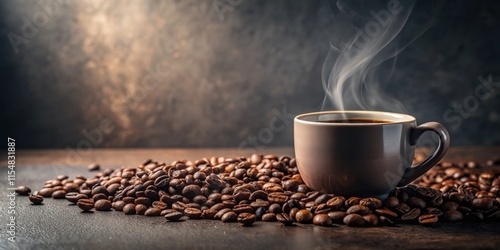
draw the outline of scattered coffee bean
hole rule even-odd
[[[370,213],[370,209],[366,206],[362,205],[354,205],[350,207],[349,207],[346,212],[348,214],[353,214],[353,213],[361,215],[365,215],[369,213]]]
[[[230,211],[226,213],[223,213],[225,214],[221,217],[221,221],[224,222],[236,222],[238,217],[239,216],[235,213],[231,211]]]
[[[242,213],[238,215],[237,220],[239,222],[245,226],[251,226],[256,220],[256,216],[254,214],[250,213]]]
[[[413,208],[408,212],[402,215],[401,218],[402,221],[411,221],[416,219],[420,216],[421,212],[422,211],[418,208]]]
[[[244,225],[251,225],[255,220],[270,221],[279,221],[287,226],[293,224],[294,220],[300,223],[313,223],[319,225],[330,225],[334,223],[343,223],[350,226],[393,226],[397,222],[408,222],[429,225],[436,224],[440,216],[449,221],[487,221],[500,220],[500,174],[484,169],[480,163],[470,161],[463,163],[442,162],[430,170],[412,184],[394,189],[384,201],[371,197],[345,197],[313,191],[304,184],[293,158],[270,155],[263,156],[256,154],[248,158],[241,157],[233,158],[217,157],[205,158],[194,161],[175,161],[169,164],[148,160],[136,167],[124,167],[114,170],[106,168],[91,178],[79,176],[72,180],[65,174],[45,182],[42,189],[33,193],[30,199],[36,205],[42,197],[65,198],[85,211],[90,211],[94,206],[97,211],[114,209],[127,215],[136,214],[151,216],[164,216],[169,221],[177,221],[185,217],[192,219],[215,219],[227,222],[238,221]],[[22,185],[15,190],[19,195],[31,193]],[[91,164],[93,169],[99,164]]]
[[[304,209],[300,210],[295,214],[295,219],[297,222],[305,224],[306,223],[311,223],[313,220],[314,215],[308,210]]]
[[[167,219],[169,221],[175,222],[180,220],[183,216],[183,213],[177,211],[173,211],[169,213],[168,212],[165,216],[164,214],[165,219]]]
[[[327,214],[332,220],[333,223],[343,223],[343,220],[347,214],[343,211],[332,211]]]
[[[135,206],[136,214],[140,215],[144,215],[148,208],[149,207],[143,204],[136,204]]]
[[[293,221],[291,217],[288,214],[284,213],[280,213],[276,215],[276,217],[277,221],[281,223],[286,226],[290,226],[293,225]]]
[[[434,225],[438,220],[438,216],[434,214],[425,214],[427,215],[422,215],[418,217],[418,220],[421,225],[427,226]]]
[[[124,207],[126,204],[126,203],[120,200],[117,201],[112,203],[112,206],[114,210],[118,211],[122,211]]]
[[[125,205],[123,208],[123,213],[126,215],[132,215],[136,214],[135,205],[136,204],[130,203],[126,204]]]
[[[43,198],[41,195],[31,195],[30,194],[29,199],[32,203],[34,205],[41,205],[44,199]]]
[[[90,171],[96,171],[100,169],[100,165],[96,163],[93,163],[91,164],[86,168]]]
[[[354,214],[349,214],[344,217],[343,222],[343,223],[347,225],[347,226],[358,227],[364,226],[365,222],[364,218],[361,215],[352,213]]]
[[[40,195],[44,197],[51,197],[51,196],[54,191],[54,189],[50,188],[42,188],[42,189],[38,191],[38,195]]]
[[[184,213],[188,218],[193,219],[197,219],[201,218],[202,214],[202,212],[201,210],[196,208],[191,208],[189,207],[184,210]]]
[[[155,208],[151,207],[147,209],[144,214],[146,216],[160,216],[161,212],[161,210],[157,208]]]
[[[326,214],[316,214],[313,218],[312,222],[313,222],[314,225],[323,226],[332,226],[333,223],[331,218]]]
[[[449,210],[445,212],[443,216],[444,216],[445,219],[452,222],[461,221],[463,218],[463,214],[456,210]]]
[[[31,193],[31,189],[29,187],[25,186],[18,186],[15,190],[15,192],[19,195],[27,196],[28,195]]]
[[[112,205],[110,201],[104,199],[101,199],[96,201],[95,200],[94,207],[97,211],[110,211],[112,207]]]
[[[54,199],[64,199],[66,194],[67,193],[63,190],[57,190],[53,192],[51,196]]]
[[[77,205],[79,208],[85,212],[87,212],[94,208],[93,200],[89,199],[80,199],[79,201],[78,199]]]
[[[272,213],[267,213],[262,216],[262,221],[276,221],[276,214]]]

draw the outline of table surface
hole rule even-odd
[[[0,177],[2,185],[0,200],[1,204],[0,249],[158,249],[235,249],[321,249],[348,248],[361,249],[400,248],[404,249],[427,248],[433,249],[470,248],[500,249],[500,223],[452,223],[440,222],[436,227],[424,227],[417,225],[400,225],[396,227],[352,228],[341,225],[328,228],[298,224],[293,227],[285,227],[278,223],[257,222],[251,227],[243,227],[236,223],[223,223],[219,221],[199,220],[171,223],[161,217],[127,216],[115,211],[88,213],[81,213],[79,209],[63,200],[46,199],[43,206],[32,206],[26,197],[18,196],[15,202],[16,221],[15,243],[8,242],[8,197],[6,160],[0,161]],[[226,156],[231,157],[251,154],[252,150],[221,149],[95,149],[90,152],[80,152],[61,150],[28,150],[16,152],[16,185],[26,185],[35,190],[41,188],[45,180],[52,179],[61,174],[66,174],[72,178],[77,175],[94,176],[85,168],[89,163],[98,162],[104,167],[115,168],[126,165],[134,166],[150,158],[155,160],[168,162],[179,159],[195,160],[203,157],[218,156]],[[500,156],[500,147],[476,147],[472,148],[451,148],[446,157],[448,161],[466,161],[471,160],[482,162]],[[259,153],[293,156],[293,148],[267,148]]]

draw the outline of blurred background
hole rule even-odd
[[[247,0],[120,1],[116,0],[50,1],[10,0],[0,2],[0,28],[1,130],[3,136],[15,138],[17,148],[150,147],[263,147],[293,145],[293,115],[319,110],[325,94],[322,87],[321,70],[332,40],[338,35],[333,28],[338,2],[325,0],[310,1],[288,0],[261,1]],[[383,86],[385,92],[401,102],[407,112],[415,116],[419,122],[437,121],[449,128],[454,146],[500,145],[500,16],[500,2],[496,1],[434,1],[440,6],[435,8],[416,4],[407,24],[431,23],[426,31],[398,55],[393,74]]]

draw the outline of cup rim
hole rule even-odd
[[[415,117],[407,114],[391,112],[381,111],[352,110],[333,110],[329,111],[311,112],[298,115],[294,118],[294,122],[305,124],[313,125],[326,126],[376,126],[396,124],[411,123],[416,122]],[[327,123],[319,121],[312,121],[304,120],[304,118],[317,115],[330,114],[343,114],[341,113],[358,114],[374,114],[386,117],[388,121],[392,121],[388,123]],[[387,117],[392,117],[394,120],[388,118]],[[384,119],[383,117],[379,119]]]

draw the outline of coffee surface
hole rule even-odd
[[[348,118],[344,119],[335,119],[323,121],[320,122],[331,123],[391,123],[391,121],[385,120],[374,119],[364,118]]]

